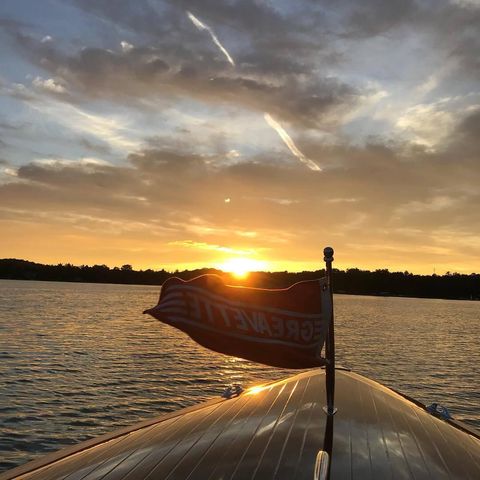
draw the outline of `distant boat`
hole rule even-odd
[[[344,369],[337,369],[335,405],[338,409],[335,415],[326,415],[323,409],[325,402],[325,372],[321,369],[315,369],[283,380],[247,389],[229,389],[224,396],[199,405],[168,414],[62,450],[3,473],[0,479],[50,480],[57,479],[71,480],[206,479],[393,479],[480,479],[480,434],[457,421],[435,417],[422,405],[376,382]]]

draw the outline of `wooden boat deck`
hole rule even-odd
[[[327,417],[321,408],[325,405],[324,370],[313,370],[281,381],[248,390],[232,399],[218,399],[145,422],[139,425],[65,449],[0,475],[0,480],[19,478],[27,480],[72,480],[203,479],[313,479],[317,453],[323,449]],[[336,370],[336,403],[338,411],[333,418],[333,446],[331,460],[331,479],[480,479],[480,439],[474,434],[431,415],[422,407],[380,384],[348,371]]]

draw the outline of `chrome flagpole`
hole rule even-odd
[[[329,291],[330,301],[330,315],[328,332],[325,344],[326,369],[326,387],[327,405],[324,409],[325,413],[330,416],[334,415],[337,410],[334,406],[335,376],[335,353],[334,330],[333,296],[332,287],[332,266],[334,250],[330,247],[326,247],[324,250],[324,260],[326,263],[326,269],[327,287]]]

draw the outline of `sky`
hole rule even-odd
[[[138,0],[134,2],[107,0],[1,0],[0,9],[0,258],[20,258],[45,263],[100,264],[169,270],[242,264],[254,270],[315,270],[323,267],[323,247],[330,244],[336,251],[334,267],[408,271],[416,273],[480,272],[480,0],[342,0],[336,1],[286,0]]]

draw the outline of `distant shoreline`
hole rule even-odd
[[[235,279],[231,274],[213,269],[200,269],[189,271],[169,272],[165,270],[154,271],[150,269],[137,271],[129,265],[111,268],[104,265],[76,266],[69,264],[47,265],[16,259],[0,259],[0,279],[12,280],[52,281],[74,283],[120,284],[154,286],[161,286],[170,276],[177,276],[186,280],[205,274],[216,274],[222,276],[227,283],[267,288],[285,288],[299,281],[318,278],[324,276],[324,270],[297,272],[253,272],[244,280]],[[353,268],[345,271],[334,269],[333,276],[334,293],[352,295],[463,300],[480,300],[480,274],[472,274],[468,275],[455,273],[443,275],[417,275],[407,272],[390,272],[386,269],[370,271]]]
[[[447,298],[441,297],[409,296],[401,294],[386,293],[354,293],[343,291],[334,290],[334,294],[337,295],[366,296],[370,297],[401,298],[436,300],[449,300],[460,301],[475,302],[480,301],[480,298]],[[37,282],[66,283],[88,285],[123,285],[128,286],[151,287],[161,287],[161,285],[144,283],[121,283],[103,282],[99,281],[93,282],[70,280],[50,280],[28,279],[6,278],[0,277],[0,280],[14,281]],[[171,276],[175,276],[173,273]]]

